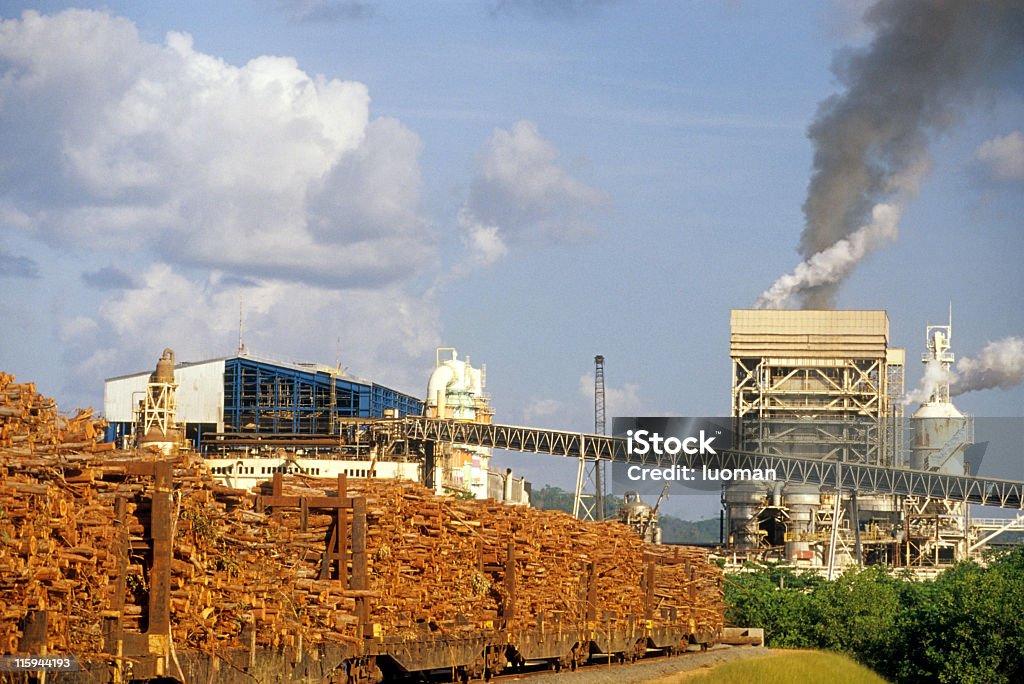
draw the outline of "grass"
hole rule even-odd
[[[779,652],[766,657],[725,663],[708,670],[689,672],[657,680],[659,684],[789,684],[793,683],[808,684],[885,684],[885,679],[846,656],[830,652],[798,650],[800,651]]]

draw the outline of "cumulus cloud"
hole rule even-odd
[[[439,321],[435,306],[396,287],[367,290],[340,291],[281,281],[237,282],[216,271],[203,279],[190,278],[164,263],[156,263],[141,273],[141,287],[122,291],[100,305],[97,327],[118,339],[116,358],[106,354],[107,345],[99,344],[75,368],[76,377],[97,382],[109,375],[150,366],[165,346],[175,349],[178,360],[213,358],[231,352],[237,343],[239,304],[244,303],[244,343],[251,353],[283,361],[327,361],[339,354],[342,362],[354,373],[419,395],[427,367],[422,362],[439,343]],[[87,331],[87,326],[74,324],[68,330]]]
[[[1014,131],[1006,135],[991,139],[982,144],[976,152],[976,158],[985,165],[993,179],[1005,181],[1024,181],[1024,134],[1020,131]]]
[[[640,385],[635,383],[625,383],[620,386],[606,385],[605,389],[607,428],[611,428],[611,418],[617,416],[629,416],[644,415],[647,411],[640,395]],[[595,379],[593,373],[586,373],[579,378],[579,396],[590,399],[590,406],[593,408]]]
[[[603,195],[572,176],[558,161],[558,151],[552,143],[541,136],[535,123],[521,119],[510,130],[496,129],[482,151],[477,173],[472,183],[466,209],[477,223],[498,226],[503,239],[509,242],[535,242],[540,243],[570,241],[592,237],[596,232],[595,213],[606,202]]]
[[[522,411],[524,425],[531,426],[557,426],[558,420],[563,414],[565,408],[563,402],[552,398],[544,398],[528,401]]]
[[[305,73],[293,58],[260,56],[238,67],[196,49],[189,35],[170,32],[161,43],[146,42],[130,20],[95,11],[69,10],[48,16],[31,10],[0,25],[0,224],[54,249],[81,254],[82,281],[106,298],[56,327],[64,345],[69,387],[98,387],[103,377],[150,367],[163,347],[173,347],[183,361],[220,356],[236,348],[239,301],[246,303],[246,345],[260,353],[285,360],[342,360],[353,372],[417,392],[440,334],[437,303],[412,291],[416,276],[437,267],[437,235],[421,214],[420,138],[396,119],[370,117],[369,94],[364,84]],[[32,260],[0,253],[0,274],[31,275],[37,271]],[[363,3],[304,3],[308,15],[352,7]],[[113,245],[127,256],[115,265],[97,263]]]
[[[476,220],[468,209],[463,208],[458,215],[458,223],[464,246],[467,250],[469,265],[474,266],[485,266],[494,263],[507,253],[508,249],[500,233],[500,227],[496,225],[486,225]]]
[[[531,398],[522,409],[522,424],[545,428],[574,430],[589,433],[594,432],[594,376],[592,371],[579,376],[576,396],[568,398]],[[642,398],[640,385],[636,383],[625,383],[621,385],[606,384],[605,390],[606,406],[606,432],[612,429],[612,419],[617,416],[649,415],[651,409]]]
[[[433,241],[419,218],[419,139],[395,120],[369,120],[369,96],[364,84],[308,75],[289,57],[256,57],[239,68],[195,49],[188,35],[170,32],[162,45],[144,42],[131,22],[99,12],[70,10],[48,17],[34,12],[0,23],[0,123],[6,132],[0,145],[0,176],[11,208],[29,216],[43,239],[88,248],[101,238],[160,252],[162,258],[174,263],[332,286],[389,282],[431,261]]]
[[[558,161],[558,151],[552,143],[541,136],[534,122],[520,120],[510,130],[496,129],[483,148],[467,201],[458,214],[458,229],[466,254],[438,284],[460,277],[475,269],[492,264],[517,245],[538,245],[583,240],[597,235],[596,214],[606,202],[604,195],[573,177]]]

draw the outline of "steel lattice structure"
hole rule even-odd
[[[886,466],[729,450],[722,450],[716,455],[640,456],[628,453],[626,440],[618,437],[516,426],[408,417],[400,421],[405,439],[435,442],[456,442],[529,453],[540,453],[662,468],[681,466],[698,468],[702,465],[715,469],[774,469],[779,480],[834,487],[838,483],[842,490],[870,493],[927,497],[955,500],[973,504],[1024,510],[1024,482],[991,478],[951,475]]]

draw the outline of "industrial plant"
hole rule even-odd
[[[878,564],[924,571],[976,556],[987,543],[1024,528],[1024,519],[974,518],[966,496],[938,496],[929,479],[926,491],[887,486],[845,486],[847,476],[861,469],[918,477],[971,478],[970,455],[983,452],[973,441],[973,422],[950,402],[952,322],[927,327],[921,360],[933,381],[919,406],[906,408],[905,349],[892,346],[886,311],[736,309],[731,312],[730,337],[733,450],[762,459],[757,465],[783,464],[777,481],[746,480],[724,483],[720,553],[730,566],[770,558],[834,575],[838,568]],[[595,431],[590,435],[495,424],[486,388],[486,367],[475,367],[452,348],[439,348],[423,400],[329,366],[275,362],[241,353],[228,358],[178,364],[168,348],[152,371],[107,379],[104,396],[109,440],[167,454],[181,450],[201,453],[213,474],[229,486],[249,489],[279,473],[417,481],[440,493],[527,505],[530,485],[510,471],[490,468],[492,448],[573,456],[578,462],[574,517],[599,521],[606,515],[607,463],[622,460],[622,435],[605,436],[604,356],[595,356]],[[652,504],[630,491],[617,514],[620,520],[649,541],[661,541],[657,512],[668,488]],[[787,478],[791,466],[816,464],[830,470]]]
[[[425,401],[353,375],[339,368],[309,363],[287,363],[254,357],[242,352],[232,357],[176,364],[173,350],[165,349],[154,370],[107,379],[104,390],[104,413],[108,421],[107,439],[121,445],[158,450],[165,455],[189,450],[203,455],[213,474],[232,487],[249,489],[278,472],[330,477],[343,473],[350,477],[399,478],[426,484],[438,492],[526,504],[529,496],[527,482],[508,471],[498,472],[490,468],[491,448],[450,442],[427,449],[412,445],[387,428],[390,423],[411,415],[489,424],[493,414],[485,391],[486,371],[459,357],[455,348],[438,349],[435,368],[428,381]]]
[[[951,350],[952,324],[927,326],[923,361],[935,380],[923,402],[906,421],[904,414],[905,350],[890,347],[888,316],[882,311],[733,310],[731,318],[730,354],[733,368],[732,405],[740,450],[954,476],[969,476],[967,456],[973,445],[972,421],[950,402],[949,377],[954,355]],[[819,567],[872,564],[912,567],[940,566],[966,559],[999,532],[1021,529],[1020,520],[980,520],[972,523],[968,505],[954,499],[847,490],[812,484],[780,481],[769,487],[749,482],[728,485],[723,492],[729,546],[734,558],[755,556],[772,550],[793,563]]]
[[[330,366],[272,361],[247,354],[183,364],[166,348],[152,370],[108,379],[105,386],[105,421],[86,412],[61,420],[53,401],[0,372],[0,494],[3,498],[1,576],[24,578],[6,586],[10,619],[0,623],[0,644],[7,653],[75,652],[89,677],[105,680],[239,681],[245,677],[356,683],[442,675],[461,681],[539,667],[560,670],[731,645],[763,645],[763,631],[725,625],[724,574],[767,560],[833,577],[846,569],[878,564],[926,575],[978,554],[993,538],[1022,528],[1024,518],[978,519],[971,505],[1024,510],[1024,482],[978,475],[972,421],[951,403],[952,323],[927,326],[922,361],[928,370],[921,404],[905,419],[905,351],[892,345],[885,311],[735,310],[731,314],[732,408],[730,445],[704,429],[670,449],[631,449],[631,438],[605,434],[604,356],[596,355],[593,434],[494,423],[484,370],[452,348],[438,348],[423,400]],[[778,474],[778,479],[736,481],[724,477],[721,544],[701,547],[664,544],[658,512],[672,485],[666,482],[653,504],[630,490],[607,521],[607,464],[675,471],[714,469]],[[493,448],[577,459],[573,514],[532,508],[528,482],[490,467]]]

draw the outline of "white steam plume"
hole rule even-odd
[[[998,388],[1007,389],[1024,382],[1024,339],[1017,337],[1009,337],[989,343],[975,358],[962,358],[957,362],[956,371],[950,389],[951,395],[958,395],[973,391]]]
[[[878,204],[872,210],[871,221],[850,235],[812,256],[800,264],[790,273],[783,275],[768,289],[760,295],[754,306],[758,309],[782,309],[791,297],[800,296],[813,289],[834,284],[844,279],[865,256],[886,242],[896,240],[902,207],[894,204]]]
[[[932,360],[927,363],[921,382],[917,388],[907,394],[903,402],[904,405],[926,402],[931,398],[937,386],[943,383],[948,383],[950,387],[950,396],[958,396],[969,392],[996,388],[1008,389],[1024,382],[1024,339],[1017,337],[1008,337],[987,344],[983,350],[974,358],[961,358],[956,364],[955,370],[945,368],[937,361]]]
[[[936,389],[940,384],[951,383],[955,376],[953,372],[945,367],[938,361],[933,359],[928,361],[925,366],[925,372],[918,388],[908,393],[903,400],[903,405],[918,404],[930,400]]]

